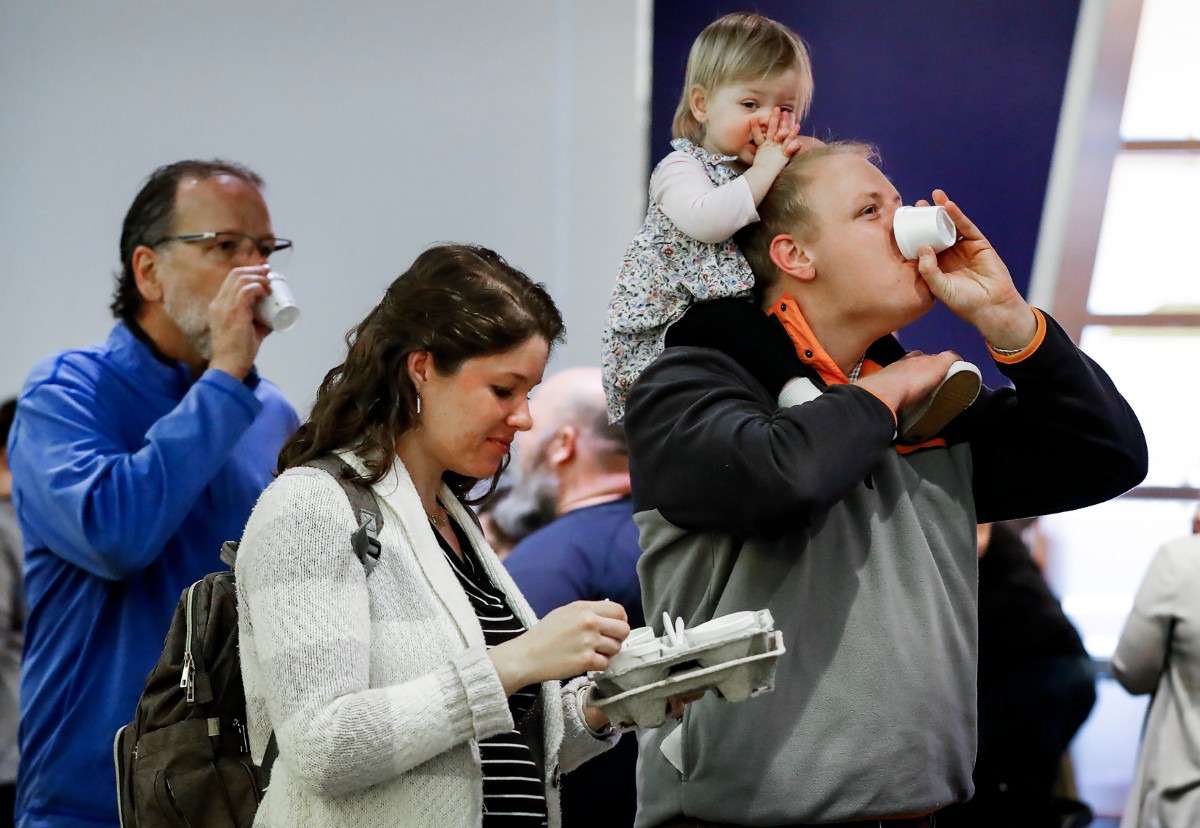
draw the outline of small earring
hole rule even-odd
[[[416,414],[419,416],[421,413],[421,395],[418,393],[416,396]]]

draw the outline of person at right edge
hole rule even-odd
[[[1111,661],[1112,674],[1130,694],[1152,694],[1139,753],[1137,768],[1120,828],[1182,828],[1200,825],[1200,603],[1200,534],[1194,534],[1167,542],[1157,551],[1140,585]]]
[[[795,154],[759,207],[760,220],[737,237],[754,273],[758,307],[783,325],[812,385],[811,400],[785,408],[738,362],[713,347],[667,347],[632,386],[625,415],[635,513],[644,552],[639,564],[646,618],[681,617],[689,627],[734,611],[769,609],[787,650],[777,660],[774,691],[733,705],[709,694],[685,709],[681,723],[640,734],[637,826],[788,826],[841,824],[895,828],[932,827],[939,808],[970,798],[976,749],[977,587],[976,523],[1078,508],[1109,499],[1137,484],[1147,472],[1147,445],[1136,416],[1101,368],[1074,346],[1050,316],[1027,305],[988,239],[941,189],[931,199],[946,209],[962,238],[940,254],[922,245],[917,262],[904,260],[893,237],[893,219],[902,199],[861,144],[832,144]],[[987,390],[935,438],[912,446],[897,442],[897,414],[929,394],[958,355],[906,353],[891,333],[923,316],[939,300],[978,330],[1012,387]]]

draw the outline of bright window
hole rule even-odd
[[[1200,234],[1196,195],[1200,190],[1200,9],[1200,0],[1084,0],[1081,19],[1093,24],[1086,47],[1098,45],[1098,59],[1063,112],[1076,105],[1083,116],[1072,122],[1064,113],[1063,156],[1078,168],[1051,192],[1069,206],[1042,233],[1062,240],[1061,259],[1054,262],[1050,310],[1089,355],[1104,367],[1134,408],[1146,432],[1150,462],[1145,482],[1112,502],[1040,520],[1048,551],[1048,577],[1094,659],[1110,658],[1149,562],[1163,542],[1187,534],[1200,492],[1200,423],[1196,409],[1200,356],[1200,259],[1191,253]],[[1073,750],[1080,794],[1101,818],[1119,819],[1130,784],[1147,700],[1129,696],[1107,677],[1100,682],[1098,704],[1076,741]]]
[[[1056,540],[1049,553],[1058,558],[1054,579],[1067,607],[1082,608],[1110,605],[1126,612],[1149,560],[1159,543],[1190,531],[1190,508],[1200,496],[1200,428],[1197,424],[1195,379],[1200,361],[1200,259],[1191,253],[1200,232],[1196,195],[1200,190],[1200,24],[1199,0],[1110,0],[1084,6],[1103,9],[1097,64],[1087,92],[1085,127],[1079,134],[1078,165],[1070,209],[1061,223],[1065,242],[1050,310],[1089,355],[1106,368],[1137,413],[1147,436],[1150,458],[1147,480],[1115,503],[1043,521]],[[1089,642],[1108,642],[1118,631],[1094,612],[1080,610],[1076,618]],[[1113,526],[1112,514],[1137,515]],[[1096,560],[1110,552],[1117,557],[1100,565]],[[1110,648],[1104,643],[1094,655],[1106,657]]]
[[[1092,314],[1200,313],[1200,259],[1185,253],[1200,235],[1200,209],[1196,203],[1200,187],[1200,152],[1138,150],[1121,152],[1113,165],[1087,307]],[[1200,86],[1194,94],[1200,102]]]
[[[1105,369],[1137,413],[1147,439],[1150,461],[1148,474],[1143,486],[1171,489],[1200,487],[1200,418],[1196,407],[1200,398],[1194,378],[1200,375],[1192,366],[1200,366],[1200,328],[1111,326],[1090,325],[1084,329],[1080,344],[1082,349]],[[1174,535],[1185,534],[1190,523],[1176,523]]]
[[[1200,33],[1200,4],[1193,0],[1143,0],[1142,11],[1121,124],[1121,135],[1127,140],[1200,139],[1200,97],[1197,80],[1200,76],[1200,51],[1196,48]]]

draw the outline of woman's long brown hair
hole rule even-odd
[[[440,373],[456,373],[467,359],[502,353],[537,335],[552,346],[563,338],[563,318],[543,285],[534,282],[487,248],[449,243],[426,250],[388,288],[382,300],[346,338],[348,352],[345,361],[326,374],[308,419],[280,450],[279,472],[341,449],[353,449],[368,465],[367,483],[379,481],[393,463],[399,438],[417,423],[416,392],[406,368],[409,353],[429,350]],[[461,499],[478,481],[448,471],[444,479]],[[495,475],[485,497],[494,486],[507,461]]]

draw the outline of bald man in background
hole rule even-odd
[[[615,600],[624,606],[634,627],[644,625],[636,567],[640,551],[632,515],[627,449],[621,425],[609,425],[599,368],[580,367],[563,370],[544,382],[531,402],[532,430],[517,434],[516,445],[520,478],[513,490],[531,499],[536,507],[554,514],[554,520],[517,543],[505,564],[539,616],[575,600]]]
[[[530,403],[533,429],[516,435],[518,481],[510,497],[528,502],[531,509],[554,515],[554,519],[519,542],[504,563],[539,617],[571,601],[611,599],[625,606],[631,628],[645,625],[636,566],[641,552],[633,513],[627,451],[622,426],[609,424],[599,367],[566,368],[545,381]],[[594,759],[562,778],[563,828],[632,826],[636,805],[636,739],[627,733],[614,749]]]

